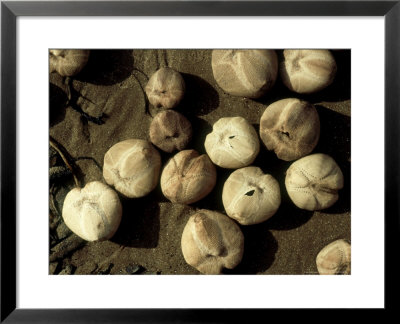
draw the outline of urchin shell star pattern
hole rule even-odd
[[[280,73],[283,83],[291,90],[298,93],[307,94],[318,92],[330,85],[333,81],[336,74],[337,68],[335,60],[333,56],[329,50],[284,50],[283,53],[284,58],[280,65]]]
[[[149,101],[153,106],[160,108],[170,109],[176,107],[180,102],[184,96],[185,90],[185,83],[183,78],[181,74],[177,71],[169,67],[163,67],[155,72],[150,78],[145,88],[145,91]]]
[[[202,209],[204,210],[200,210],[190,217],[183,231],[181,242],[182,253],[187,263],[199,271],[204,274],[220,274],[224,268],[231,269],[235,268],[242,260],[244,248],[244,237],[238,225],[230,218],[218,212]]]
[[[150,125],[149,134],[150,140],[155,146],[164,151],[170,153],[176,150],[181,150],[185,148],[191,139],[192,135],[192,127],[190,122],[181,114],[172,110],[165,110],[156,115]]]
[[[50,72],[56,72],[62,76],[74,76],[78,74],[86,65],[89,58],[90,50],[77,50],[57,49],[53,49],[49,51],[50,55],[49,62],[50,60]]]
[[[351,246],[346,240],[340,239],[329,244],[322,249],[318,254],[316,258],[316,263],[319,274],[323,275],[327,275],[350,274],[351,270]]]
[[[312,151],[318,143],[320,135],[320,120],[315,106],[305,101],[294,98],[287,98],[275,102],[269,105],[265,110],[260,120],[260,136],[267,149],[275,152],[278,158],[287,161],[292,161],[300,158],[312,152]]]
[[[285,181],[286,188],[289,196],[295,205],[300,208],[311,211],[325,209],[330,207],[338,200],[339,196],[338,191],[343,188],[344,183],[344,179],[342,171],[335,161],[329,156],[325,154],[317,153],[302,158],[292,163],[287,171]]]
[[[145,196],[155,188],[158,182],[161,165],[161,158],[159,152],[155,149],[151,143],[145,140],[137,139],[130,139],[120,142],[112,146],[106,153],[104,157],[103,176],[108,184],[114,186],[117,191],[129,198],[136,198]]]
[[[70,230],[83,239],[89,241],[100,241],[110,239],[116,232],[120,224],[122,216],[122,207],[118,195],[113,189],[99,181],[88,182],[84,188],[75,188],[70,191],[65,198],[62,212],[62,216],[65,223]]]
[[[216,183],[216,168],[206,154],[200,155],[196,150],[184,150],[179,152],[170,159],[165,166],[162,172],[160,181],[161,185],[161,189],[165,197],[175,203],[190,204],[202,199],[212,191]]]
[[[243,117],[225,117],[219,119],[213,126],[212,132],[206,136],[205,145],[206,151],[213,163],[223,168],[238,168],[247,166],[253,163],[259,152],[260,146],[257,133],[253,126]]]
[[[281,199],[279,183],[275,178],[268,174],[264,174],[262,170],[257,167],[251,166],[236,170],[230,175],[224,184],[222,196],[223,204],[226,212],[228,216],[234,219],[243,225],[249,225],[261,223],[274,215],[280,206]]]
[[[276,80],[278,72],[278,62],[275,50],[235,50],[212,50],[212,69],[214,77],[218,85],[227,93],[236,96],[240,96],[250,98],[259,98],[272,88]]]

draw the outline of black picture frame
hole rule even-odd
[[[47,1],[2,1],[1,6],[1,169],[1,310],[1,322],[10,323],[110,323],[177,322],[182,323],[199,322],[236,322],[244,316],[254,318],[265,319],[265,309],[250,310],[238,309],[233,310],[223,309],[78,309],[16,309],[16,162],[16,20],[18,16],[377,16],[385,18],[385,185],[385,311],[395,310],[398,303],[395,298],[399,282],[396,264],[398,254],[400,221],[399,214],[399,156],[400,64],[400,1],[395,1],[153,1],[149,2],[143,1],[113,2],[109,1],[73,2]]]

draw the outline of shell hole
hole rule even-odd
[[[235,135],[231,135],[233,136],[229,136],[229,139],[231,139],[235,137]]]
[[[171,136],[166,136],[166,139],[177,138],[179,137],[179,135],[177,132],[175,133]]]
[[[255,190],[251,190],[246,193],[245,194],[245,195],[250,196],[252,196],[254,194]]]

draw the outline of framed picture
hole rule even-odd
[[[394,302],[392,295],[398,281],[390,255],[394,255],[398,236],[398,189],[399,24],[400,4],[396,1],[253,1],[216,1],[34,2],[4,1],[2,5],[1,126],[1,320],[7,322],[139,322],[144,321],[233,322],[242,316],[261,316],[270,308],[377,308],[392,309]],[[189,145],[179,143],[186,152],[192,149],[209,160],[211,170],[200,171],[208,191],[193,198],[186,186],[184,196],[166,186],[187,181],[182,178],[162,181],[169,162],[179,165],[176,151],[165,149],[166,141],[178,134],[164,135],[172,120],[155,125],[151,136],[147,131],[159,113],[179,114],[179,131],[191,129]],[[106,156],[117,143],[133,138],[153,147],[158,168],[146,169],[157,181],[144,194],[125,190],[107,174]],[[112,201],[120,203],[111,214],[122,218],[106,233],[83,231],[75,226],[76,204],[71,204],[71,222],[66,219],[69,191],[97,181],[112,192]],[[265,111],[275,111],[285,99],[302,106],[301,124],[313,125],[303,132],[316,133],[315,141],[293,158],[287,145],[300,126],[285,123],[279,124],[280,147],[271,147],[270,123],[263,123]],[[225,243],[234,235],[230,232],[215,242],[210,225],[221,217],[231,220],[243,239],[239,259],[230,264],[199,266],[188,257],[189,240],[208,247],[207,261],[219,249],[230,250]],[[248,163],[238,158],[221,160],[212,133],[218,133],[217,123],[228,118],[242,119],[255,136],[246,135],[245,148],[257,151]],[[298,197],[298,177],[291,181],[289,169],[306,157],[323,158],[328,171],[315,177],[307,163],[298,168],[307,180],[332,178],[337,188],[323,191],[322,197],[314,185],[306,198]],[[229,201],[235,199],[235,209],[265,206],[250,185],[264,173],[272,175],[278,194],[265,208],[277,207],[265,217],[250,220],[239,217]],[[301,49],[310,54],[304,73],[317,73],[320,84],[327,81],[316,90],[309,90],[314,84],[292,80],[287,65],[295,66]],[[248,79],[245,71],[232,88],[223,79],[231,68],[236,79],[243,66],[255,64],[255,76],[265,65],[274,70],[266,84],[254,89],[258,80]],[[339,243],[340,269],[336,272],[325,262],[325,271],[343,276],[326,276],[317,259],[329,243]],[[156,71],[166,74],[178,89],[163,99],[149,85]],[[73,61],[82,63],[82,68],[70,75],[58,65],[58,60],[68,58],[64,49],[75,49]],[[236,168],[242,170],[252,165],[262,172],[251,181],[242,176],[240,181],[229,184]],[[195,215],[199,224],[187,236],[183,234]],[[227,135],[229,148],[244,126]],[[242,190],[247,202],[240,208],[236,195]],[[244,65],[233,68],[235,54]],[[297,183],[295,195],[288,183]],[[367,279],[370,293],[363,292]],[[191,126],[182,127],[183,119]]]

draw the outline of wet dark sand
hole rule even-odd
[[[262,98],[256,100],[234,97],[223,92],[217,85],[212,75],[210,50],[101,50],[92,52],[88,64],[81,73],[74,78],[72,83],[77,95],[76,105],[92,116],[105,115],[104,124],[98,125],[84,118],[78,111],[66,106],[66,87],[61,77],[54,73],[50,75],[50,134],[74,160],[78,177],[82,184],[95,180],[103,181],[102,168],[104,154],[115,143],[130,138],[148,139],[148,129],[153,116],[159,111],[147,103],[143,89],[150,75],[159,67],[166,66],[174,68],[182,73],[187,87],[185,98],[176,109],[191,121],[194,131],[194,137],[189,147],[205,154],[203,143],[214,122],[224,116],[242,116],[249,120],[258,130],[260,118],[267,105],[277,100],[290,97],[302,98],[316,105],[321,120],[321,138],[314,151],[331,155],[341,167],[345,177],[345,186],[337,203],[330,208],[321,212],[310,212],[299,209],[288,198],[284,184],[285,172],[291,163],[279,160],[262,145],[259,155],[254,164],[275,177],[281,185],[282,203],[277,213],[264,223],[241,227],[245,237],[245,250],[242,262],[234,270],[227,270],[226,274],[317,274],[315,259],[319,251],[330,242],[337,239],[351,240],[350,195],[350,51],[333,51],[339,69],[333,84],[321,92],[311,95],[300,95],[290,92],[278,79],[273,89]],[[197,209],[203,208],[224,212],[221,197],[223,183],[232,171],[218,168],[217,185],[208,197],[190,206],[170,203],[162,194],[159,186],[148,196],[137,199],[122,199],[123,217],[119,230],[111,240],[102,242],[85,242],[69,231],[64,224],[60,215],[50,212],[50,274],[195,274],[200,273],[185,262],[180,247],[181,234],[188,219]],[[53,183],[52,194],[56,211],[61,213],[64,197],[74,185],[72,176],[64,176]],[[163,164],[172,154],[161,153]],[[63,165],[58,159],[56,165]]]

